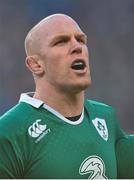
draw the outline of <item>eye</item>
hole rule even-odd
[[[87,44],[87,42],[86,38],[78,38],[77,41],[83,44]]]

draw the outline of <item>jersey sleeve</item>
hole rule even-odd
[[[118,120],[116,120],[116,136],[115,148],[117,163],[117,178],[120,179],[134,179],[134,135],[129,135],[126,133],[124,131],[119,125]],[[114,118],[116,119],[116,117]]]
[[[115,132],[116,136],[115,141],[115,149],[117,164],[117,178],[120,179],[130,179],[130,178],[134,179],[134,135],[130,135],[126,134],[122,128],[120,128],[119,121],[117,119],[116,114],[113,108],[112,110],[112,114],[115,124]]]
[[[116,150],[117,164],[118,174],[118,178],[125,179],[134,179],[134,135],[126,135],[126,136],[118,141],[117,140],[116,146]]]

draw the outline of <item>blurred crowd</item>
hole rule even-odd
[[[88,37],[88,44],[90,55],[90,61],[92,80],[92,86],[86,91],[86,97],[111,105],[115,108],[120,124],[127,132],[134,132],[134,101],[133,97],[134,87],[134,42],[134,0],[114,0],[110,1],[104,0],[56,0],[52,1],[48,0],[25,0],[21,1],[15,0],[0,0],[0,115],[1,115],[17,103],[21,92],[34,91],[34,83],[30,73],[25,66],[25,61],[24,40],[27,33],[33,25],[46,16],[55,13],[65,13],[73,17],[81,25]]]

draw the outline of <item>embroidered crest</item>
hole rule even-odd
[[[108,140],[108,131],[106,123],[104,119],[96,118],[93,120],[92,121],[93,123],[100,136],[106,141]]]

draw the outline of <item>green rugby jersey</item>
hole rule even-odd
[[[117,178],[117,168],[115,146],[117,141],[124,136],[124,135],[118,126],[114,112],[112,108],[104,104],[89,100],[85,100],[83,111],[79,119],[75,122],[68,120],[59,113],[39,100],[33,98],[26,94],[22,94],[18,104],[0,118],[0,178],[28,178],[61,179],[86,179],[90,178],[93,179],[97,178],[102,179],[113,179]]]
[[[122,139],[120,139],[116,145],[116,150],[117,162],[118,174],[118,178],[123,179],[134,179],[134,135],[126,135],[126,137]]]

